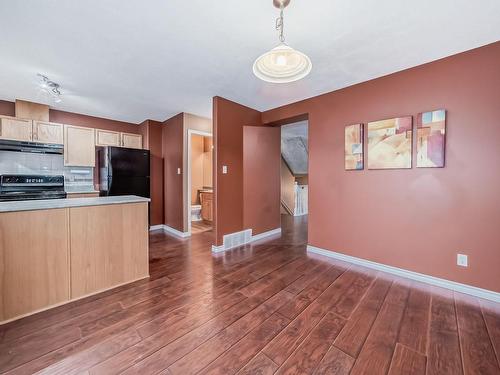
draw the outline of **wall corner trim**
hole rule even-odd
[[[316,247],[308,244],[307,247],[307,252],[317,254],[336,259],[370,268],[395,275],[448,289],[481,298],[496,302],[500,302],[500,293],[444,279],[403,269],[375,262]]]
[[[267,231],[256,235],[252,235],[251,242],[255,241],[271,236],[277,235],[281,235],[281,226],[280,228],[276,228],[272,230]]]
[[[160,225],[153,225],[149,227],[149,231],[163,230],[163,224],[158,224]]]
[[[163,231],[173,235],[180,238],[186,238],[191,236],[191,232],[182,232],[169,226],[162,224],[158,225],[155,225],[150,227],[149,231],[159,230],[163,230]]]

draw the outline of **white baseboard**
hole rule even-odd
[[[256,235],[252,235],[251,240],[251,242],[263,239],[264,238],[275,235],[281,234],[281,227],[272,230],[261,233]]]
[[[223,244],[219,246],[212,245],[212,252],[216,253],[225,251],[262,239],[274,235],[281,234],[281,228],[275,228],[275,229],[261,233],[256,235],[252,235],[252,229],[247,229],[242,231],[229,234],[223,236]]]
[[[163,230],[163,224],[158,224],[160,225],[156,225],[150,226],[149,230],[152,231],[159,230]]]
[[[328,250],[316,247],[311,245],[307,245],[307,251],[351,263],[363,266],[399,276],[448,289],[481,298],[496,302],[500,302],[500,293],[460,283],[436,277],[415,272],[387,265],[351,256]]]
[[[182,232],[169,226],[162,224],[159,225],[151,226],[150,231],[156,230],[160,230],[160,229],[168,233],[180,238],[185,238],[190,236],[192,234],[189,232]]]

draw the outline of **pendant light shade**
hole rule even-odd
[[[296,81],[301,79],[308,75],[312,68],[312,63],[308,56],[303,53],[293,49],[285,43],[284,30],[284,8],[289,5],[290,0],[273,0],[274,6],[280,9],[280,16],[276,20],[276,24],[275,28],[279,31],[279,36],[280,44],[276,47],[260,56],[256,59],[253,65],[253,72],[258,78],[267,82],[276,83],[287,83]]]
[[[262,80],[273,83],[287,83],[296,81],[301,79],[308,75],[312,68],[312,63],[308,56],[299,51],[295,50],[282,42],[281,44],[257,58],[253,66],[253,71],[256,76]]]

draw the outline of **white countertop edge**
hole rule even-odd
[[[100,193],[100,191],[96,190],[88,191],[90,190],[74,191],[68,190],[70,191],[64,191],[68,194],[91,194]]]
[[[124,196],[111,196],[101,197],[79,198],[54,199],[46,200],[34,200],[20,201],[0,202],[0,213],[24,211],[41,210],[64,208],[79,207],[104,205],[123,204],[133,203],[150,202],[150,199],[142,197],[130,195]]]

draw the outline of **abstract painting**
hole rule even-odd
[[[362,170],[364,166],[363,149],[363,124],[356,124],[354,125],[350,125],[345,127],[345,170]]]
[[[389,119],[368,123],[368,169],[387,169],[412,168],[412,116]]]
[[[444,167],[445,159],[446,111],[442,109],[428,112],[420,113],[417,118],[417,158],[416,167]]]

